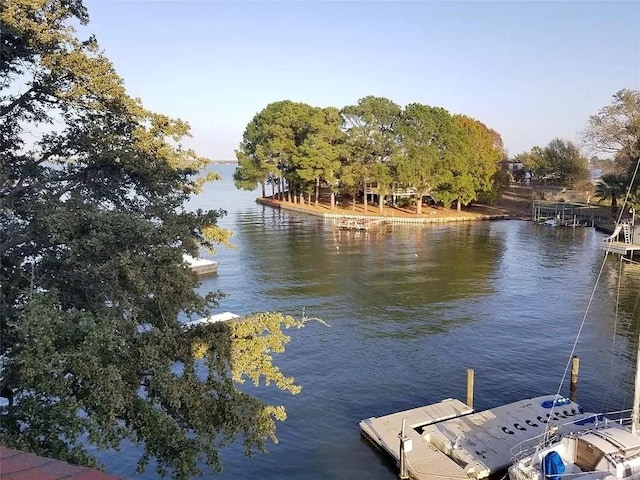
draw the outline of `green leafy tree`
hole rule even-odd
[[[466,205],[494,187],[495,177],[504,154],[496,140],[495,133],[482,123],[470,117],[463,115],[454,115],[457,134],[449,147],[453,152],[447,165],[448,171],[438,190],[438,195],[448,201],[452,200],[456,202],[457,210],[460,211],[462,205]]]
[[[401,184],[410,186],[415,190],[416,204],[416,213],[421,216],[423,199],[426,195],[432,195],[445,175],[451,151],[448,147],[451,143],[455,128],[452,117],[445,109],[417,104],[410,104],[404,109],[399,127],[402,149],[394,157],[393,161],[397,174],[397,178]]]
[[[193,180],[208,161],[180,145],[190,129],[186,123],[150,111],[126,94],[122,81],[93,38],[81,42],[72,25],[89,21],[81,0],[14,0],[0,3],[0,241],[0,390],[9,403],[1,408],[0,444],[85,465],[96,463],[87,446],[116,450],[124,439],[144,446],[138,468],[143,469],[153,457],[159,473],[185,479],[200,474],[199,462],[206,462],[214,472],[222,468],[218,448],[241,437],[247,452],[264,449],[269,438],[275,441],[275,422],[286,417],[282,407],[267,405],[240,391],[236,384],[249,377],[254,383],[269,382],[295,393],[300,389],[271,363],[271,355],[282,350],[288,339],[281,329],[302,323],[278,314],[259,314],[236,323],[203,325],[186,330],[179,318],[184,315],[204,315],[217,304],[221,293],[197,294],[198,281],[183,259],[183,254],[197,255],[200,247],[213,248],[230,235],[216,226],[221,210],[186,212],[185,202],[211,175]]]
[[[236,155],[239,161],[234,177],[239,188],[253,188],[257,181],[264,182],[270,180],[276,175],[278,176],[275,182],[279,189],[286,189],[287,200],[295,201],[295,195],[307,189],[309,180],[301,177],[299,165],[300,149],[315,127],[312,126],[314,113],[317,109],[306,104],[285,100],[269,104],[254,117],[245,130],[242,141]],[[280,190],[281,199],[284,191]],[[311,173],[312,178],[316,173]]]
[[[551,176],[555,183],[561,186],[570,188],[580,183],[588,180],[589,174],[588,160],[583,156],[577,146],[571,142],[556,138],[549,143],[543,150],[543,155],[547,169],[547,175]]]
[[[582,141],[595,152],[613,155],[621,170],[631,172],[635,169],[640,153],[640,90],[622,89],[613,96],[613,102],[600,110],[597,114],[590,116],[586,127],[582,134]]]
[[[379,197],[379,213],[383,215],[384,211],[385,198],[391,191],[391,184],[393,181],[392,168],[389,163],[377,163],[373,165],[371,172],[371,178],[377,183],[377,193]]]
[[[542,148],[538,146],[534,146],[529,152],[523,152],[513,157],[515,162],[522,163],[527,170],[532,174],[534,178],[542,178],[547,174],[548,170]]]
[[[610,200],[612,213],[615,214],[618,210],[618,199],[622,198],[626,195],[628,188],[628,178],[626,175],[610,174],[604,174],[596,184],[594,196],[601,199]]]
[[[357,105],[346,106],[342,110],[347,137],[348,155],[348,162],[361,164],[363,168],[351,169],[360,171],[363,176],[360,180],[364,193],[364,206],[366,212],[367,206],[367,190],[369,182],[373,181],[377,183],[378,179],[372,176],[374,163],[389,162],[398,147],[396,127],[400,117],[401,109],[398,105],[388,99],[380,97],[368,96],[359,100]]]
[[[355,210],[358,193],[360,191],[361,183],[361,179],[365,176],[364,171],[364,164],[357,162],[347,162],[341,166],[339,176],[339,183],[338,187],[340,192],[350,197],[352,201],[352,209]]]
[[[266,191],[265,187],[266,183],[270,181],[272,187],[277,183],[273,180],[279,177],[277,166],[269,151],[265,147],[266,140],[264,134],[263,127],[265,123],[269,121],[268,116],[268,109],[256,115],[246,127],[240,147],[235,152],[238,162],[238,166],[234,172],[233,177],[236,187],[248,190],[253,190],[258,183],[261,187],[262,196],[266,197]]]
[[[252,190],[259,182],[262,186],[263,197],[265,195],[265,183],[269,181],[278,186],[278,193],[282,197],[285,182],[284,180],[291,168],[291,158],[295,151],[295,140],[289,116],[290,111],[297,108],[293,101],[286,100],[271,103],[253,117],[245,129],[241,143],[236,153],[238,165],[234,174],[234,180],[237,187]]]
[[[344,134],[341,129],[342,121],[339,110],[333,106],[325,109],[317,108],[311,110],[309,118],[309,130],[296,151],[293,160],[297,173],[303,181],[308,182],[315,194],[315,204],[318,205],[321,180],[325,181],[330,189],[332,210],[334,208],[336,191],[338,182],[336,175],[341,165],[341,160],[344,155]]]

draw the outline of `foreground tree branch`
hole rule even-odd
[[[271,383],[294,394],[301,388],[271,364],[272,354],[282,352],[289,339],[282,331],[305,323],[276,313],[258,314],[237,322],[185,328],[179,319],[186,315],[207,315],[223,296],[220,292],[197,294],[198,280],[183,259],[183,254],[197,255],[199,249],[227,242],[230,234],[216,225],[223,210],[186,212],[184,202],[206,182],[218,178],[212,173],[193,179],[209,162],[180,144],[190,133],[188,123],[149,111],[126,93],[122,81],[93,38],[83,41],[76,38],[71,24],[89,20],[81,0],[14,0],[0,3],[0,48],[3,52],[0,73],[0,339],[0,391],[9,404],[0,408],[0,444],[85,465],[96,464],[88,446],[116,450],[124,439],[141,445],[140,471],[153,459],[159,474],[184,479],[201,474],[201,460],[214,472],[221,470],[220,446],[242,437],[247,452],[264,451],[269,441],[276,441],[275,424],[287,417],[283,407],[268,405],[239,391],[238,384],[248,378],[256,384]],[[16,97],[17,92],[25,78],[32,79],[25,92]]]

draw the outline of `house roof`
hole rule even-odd
[[[98,470],[85,467],[75,466],[62,461],[38,456],[33,454],[11,449],[0,446],[0,480],[57,480],[61,479],[74,480],[122,480],[122,478],[104,473]]]

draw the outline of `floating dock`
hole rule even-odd
[[[626,256],[633,256],[634,253],[640,251],[640,244],[635,244],[622,242],[612,241],[607,242],[603,242],[601,245],[601,249],[608,253],[612,253],[621,255]]]
[[[218,262],[206,259],[196,258],[186,254],[184,254],[183,257],[185,262],[189,264],[192,270],[198,275],[207,275],[217,273]]]
[[[537,440],[544,434],[548,423],[557,427],[560,433],[577,430],[596,419],[593,413],[584,413],[579,405],[565,398],[549,395],[523,400],[484,411],[475,413],[471,407],[456,399],[447,399],[437,403],[381,417],[373,417],[359,422],[363,436],[398,462],[402,473],[405,468],[406,477],[417,480],[485,478],[490,475],[505,472],[512,462],[512,449]],[[403,467],[400,451],[400,437],[403,421],[407,424],[404,434],[404,449],[405,463]]]
[[[341,230],[367,231],[383,222],[378,219],[355,218],[351,217],[342,217],[337,219],[335,223],[336,227]]]
[[[612,253],[625,256],[633,257],[634,253],[640,251],[640,244],[636,243],[637,237],[635,234],[633,226],[626,222],[622,222],[616,226],[612,234],[604,239],[601,244],[601,250],[603,250],[607,253]]]

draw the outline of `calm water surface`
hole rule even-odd
[[[289,420],[278,425],[278,445],[269,444],[269,454],[246,458],[239,444],[223,450],[224,469],[218,479],[394,479],[397,471],[360,437],[358,421],[454,397],[465,400],[466,368],[476,369],[475,407],[483,409],[533,396],[556,393],[599,272],[603,273],[576,350],[581,359],[578,399],[588,410],[627,408],[632,398],[630,372],[635,346],[629,341],[632,315],[640,274],[620,265],[613,257],[604,262],[597,246],[604,236],[591,228],[557,229],[519,221],[503,221],[416,227],[396,227],[366,234],[335,231],[330,221],[260,206],[254,202],[257,193],[236,190],[230,179],[235,166],[216,166],[225,179],[212,185],[190,203],[190,208],[224,208],[229,214],[219,223],[234,232],[235,249],[220,248],[214,257],[219,263],[218,275],[206,279],[200,288],[228,292],[219,310],[245,314],[257,311],[278,311],[299,316],[305,308],[308,315],[324,318],[331,327],[313,323],[290,333],[292,339],[285,353],[276,357],[274,362],[303,387],[296,397],[270,388],[246,389],[268,402],[285,405]],[[133,447],[104,457],[109,472],[133,478],[139,452]],[[626,278],[626,286],[618,290],[618,274]],[[156,478],[155,470],[149,469],[141,478]],[[616,316],[616,297],[620,306]]]

